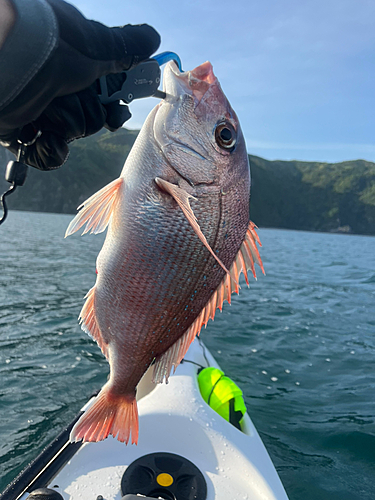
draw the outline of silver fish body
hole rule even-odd
[[[254,261],[261,263],[255,244],[257,237],[253,225],[249,224],[250,175],[246,148],[238,120],[221,89],[209,62],[190,72],[180,73],[174,63],[169,63],[164,72],[164,90],[172,96],[156,106],[147,119],[129,155],[120,177],[84,203],[83,208],[67,230],[68,235],[86,224],[85,231],[100,232],[108,226],[106,239],[97,261],[97,280],[81,312],[82,327],[95,338],[110,362],[110,379],[99,395],[96,403],[78,422],[72,432],[72,440],[98,441],[112,434],[122,441],[137,441],[138,426],[135,396],[137,384],[151,363],[156,360],[155,381],[167,380],[172,366],[177,366],[195,336],[225,299],[230,301],[231,291],[238,291],[238,274],[250,268],[254,271]]]

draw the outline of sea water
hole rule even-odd
[[[250,289],[241,279],[241,291],[203,331],[201,337],[224,370],[243,390],[249,413],[263,440],[291,500],[374,500],[375,493],[375,238],[371,237],[260,229],[259,234],[263,244],[261,254],[267,275],[263,276],[258,268],[258,281],[251,280]],[[72,216],[51,214],[12,212],[0,232],[0,491],[71,420],[92,393],[106,381],[108,366],[98,347],[79,327],[77,320],[84,296],[95,281],[95,261],[104,239],[104,235],[62,238]]]

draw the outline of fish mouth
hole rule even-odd
[[[194,99],[197,106],[205,94],[212,85],[217,85],[218,83],[216,76],[214,74],[212,64],[207,61],[192,70],[184,72],[181,72],[174,61],[170,61],[165,68],[163,76],[163,90],[168,94],[175,98],[179,98],[185,94],[191,95]]]

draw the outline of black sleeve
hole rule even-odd
[[[58,26],[52,7],[44,0],[11,0],[16,12],[16,21],[3,46],[0,51],[0,111],[19,95],[26,86],[35,76],[48,59],[56,47],[58,40]]]
[[[102,106],[94,82],[102,76],[127,70],[148,58],[156,51],[160,43],[160,35],[148,24],[114,27],[110,28],[98,22],[86,19],[74,6],[62,0],[11,0],[16,11],[16,20],[0,51],[0,143],[17,155],[20,140],[28,144],[35,137],[35,141],[26,148],[23,158],[25,163],[43,170],[50,170],[62,166],[68,155],[68,145],[72,140],[94,134],[105,125],[110,131],[120,127],[131,115],[127,107],[116,103]]]

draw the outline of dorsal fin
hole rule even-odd
[[[253,260],[258,264],[264,275],[265,273],[263,266],[258,249],[256,245],[257,242],[261,247],[262,245],[259,238],[255,230],[258,227],[254,223],[250,221],[250,223],[246,235],[245,241],[248,243]],[[256,279],[255,271],[254,269],[254,276]]]
[[[118,197],[119,189],[123,183],[123,179],[120,177],[107,185],[89,198],[78,207],[80,211],[70,223],[67,229],[65,236],[66,237],[74,233],[86,224],[86,227],[82,234],[83,235],[91,230],[91,233],[96,234],[103,232],[108,225]]]
[[[154,383],[160,383],[165,379],[167,383],[169,376],[173,366],[175,372],[175,370],[185,355],[195,336],[199,334],[203,325],[206,326],[209,319],[214,320],[216,309],[218,308],[222,311],[223,303],[226,299],[230,305],[232,291],[239,293],[238,279],[242,271],[249,286],[247,271],[251,269],[255,278],[254,260],[261,268],[263,274],[265,274],[262,262],[255,242],[261,244],[257,234],[255,231],[256,226],[250,222],[244,241],[233,262],[228,274],[226,274],[216,290],[211,296],[205,307],[185,333],[165,352],[156,359],[154,370],[153,379]],[[251,238],[254,243],[254,247],[249,239]],[[256,256],[254,259],[253,254]]]

